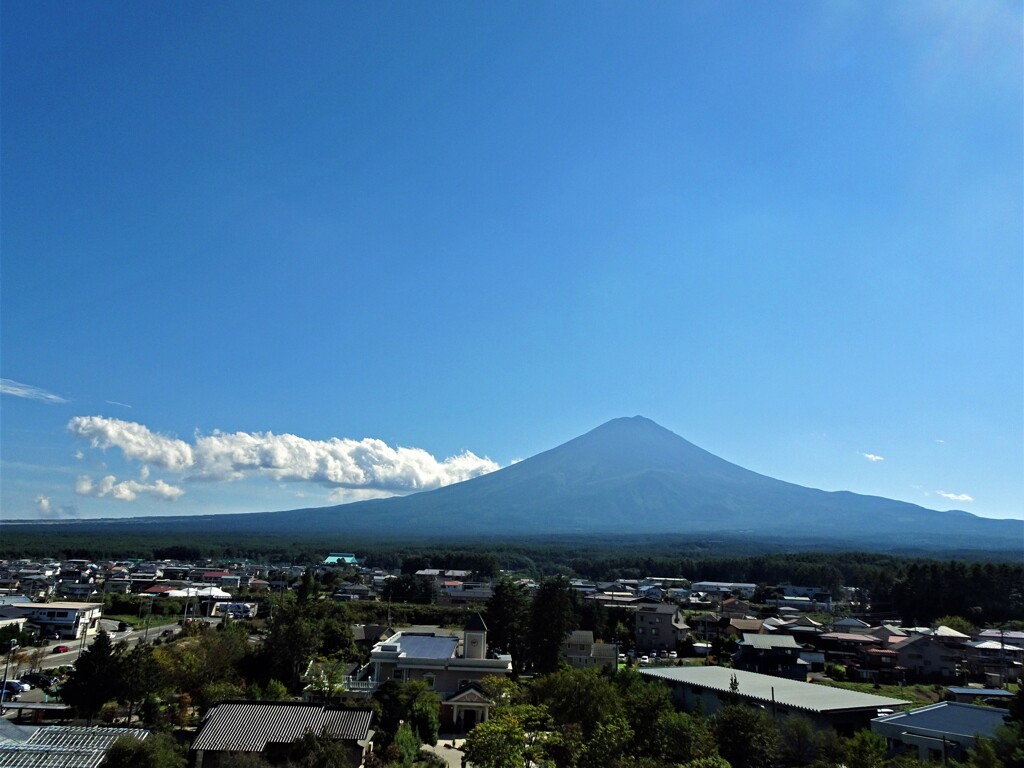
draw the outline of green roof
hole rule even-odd
[[[355,565],[358,563],[355,555],[351,553],[330,553],[325,559],[323,563],[324,565],[338,564]]]

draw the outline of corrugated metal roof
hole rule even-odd
[[[230,702],[218,705],[208,713],[192,746],[192,750],[221,751],[262,752],[268,743],[292,743],[308,731],[327,734],[342,740],[361,740],[366,738],[372,715],[369,710],[350,710],[328,709],[318,704],[267,702]]]
[[[114,742],[123,736],[130,736],[142,740],[149,736],[149,732],[141,729],[61,726],[47,726],[35,731],[27,742],[20,744],[0,744],[0,768],[97,768]]]
[[[791,635],[763,635],[759,634],[743,633],[743,639],[740,645],[746,645],[756,649],[765,650],[777,648],[799,649],[801,647]]]
[[[732,676],[736,675],[739,696],[767,703],[774,701],[779,705],[816,712],[873,709],[883,707],[891,708],[908,703],[903,701],[881,696],[802,682],[751,672],[720,667],[670,667],[666,668],[643,668],[638,671],[646,677],[699,686],[725,693],[729,693]]]

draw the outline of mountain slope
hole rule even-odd
[[[636,417],[615,419],[567,443],[499,471],[466,482],[414,496],[336,507],[321,513],[342,516],[354,522],[358,516],[371,516],[377,524],[419,528],[425,532],[498,533],[675,533],[720,531],[858,539],[875,536],[940,534],[989,537],[1020,536],[1024,526],[1016,521],[994,521],[959,512],[939,512],[899,501],[844,492],[825,492],[766,477],[721,459],[647,419]]]
[[[990,520],[959,511],[941,512],[886,498],[813,489],[763,476],[719,458],[643,417],[615,419],[562,445],[498,471],[465,482],[408,496],[321,508],[264,513],[138,519],[105,523],[111,528],[189,534],[269,534],[334,537],[354,534],[384,538],[419,536],[437,537],[642,534],[730,534],[744,537],[841,543],[885,549],[897,545],[931,547],[951,545],[1006,550],[1024,547],[1024,521]]]

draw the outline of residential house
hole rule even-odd
[[[871,722],[871,731],[885,737],[891,754],[908,753],[923,761],[933,761],[948,764],[952,761],[963,761],[965,750],[974,746],[976,738],[992,738],[996,729],[1002,725],[1005,711],[997,708],[952,702],[940,702],[927,706],[878,717]]]
[[[764,632],[763,621],[752,617],[738,618],[733,617],[720,624],[719,632],[720,636],[738,638],[747,633],[760,634]]]
[[[968,671],[972,676],[981,677],[999,684],[1020,681],[1022,666],[1024,662],[1024,648],[998,640],[987,639],[966,643],[963,650]]]
[[[863,657],[863,652],[870,648],[880,648],[882,644],[879,639],[871,635],[861,633],[833,631],[819,635],[814,641],[815,646],[826,654],[828,661],[839,664],[855,666],[860,663]]]
[[[316,703],[256,701],[227,701],[214,706],[204,717],[191,747],[194,768],[218,768],[230,755],[257,754],[273,762],[286,758],[294,742],[308,732],[325,735],[345,745],[353,764],[361,766],[371,746],[372,732],[370,728],[373,712],[368,709],[344,709]]]
[[[445,580],[442,585],[442,589],[439,595],[439,602],[451,604],[485,603],[490,600],[494,593],[492,584],[483,582],[466,582],[455,580]]]
[[[674,604],[657,603],[659,604],[641,604],[637,606],[634,616],[636,651],[640,653],[677,651],[679,644],[687,639],[689,628],[685,621],[681,608]]]
[[[845,617],[832,622],[832,631],[835,632],[851,634],[871,634],[871,625],[863,620],[852,617]]]
[[[593,632],[580,630],[576,630],[568,634],[562,645],[562,655],[573,668],[582,669],[594,668],[617,669],[618,646],[614,644],[595,643]]]
[[[421,680],[441,696],[441,719],[444,727],[465,731],[489,716],[491,702],[478,700],[481,692],[467,693],[468,689],[486,676],[504,676],[512,673],[512,656],[504,655],[493,658],[487,656],[487,627],[480,614],[473,614],[467,622],[462,643],[457,636],[426,632],[402,631],[376,644],[370,652],[370,661],[359,673],[345,681],[346,690],[354,694],[371,694],[384,681],[393,679],[401,681]]]
[[[810,669],[810,664],[801,658],[801,647],[792,636],[744,633],[738,645],[738,650],[733,656],[733,665],[737,669],[796,680],[806,680]]]
[[[906,680],[939,681],[955,681],[962,679],[966,652],[965,646],[956,638],[947,638],[936,635],[913,635],[890,647],[897,653],[897,665],[906,671]]]
[[[85,634],[92,635],[98,631],[98,625],[102,612],[102,604],[74,602],[54,602],[50,603],[17,603],[0,606],[0,616],[12,618],[23,617],[45,637],[58,636],[62,639],[79,639]]]

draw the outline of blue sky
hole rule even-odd
[[[617,416],[643,414],[727,460],[781,479],[830,490],[844,489],[995,517],[1024,517],[1024,368],[1021,8],[1012,2],[814,2],[752,3],[6,3],[2,4],[2,406],[0,515],[5,519],[256,511],[320,505],[441,486],[543,451]]]

